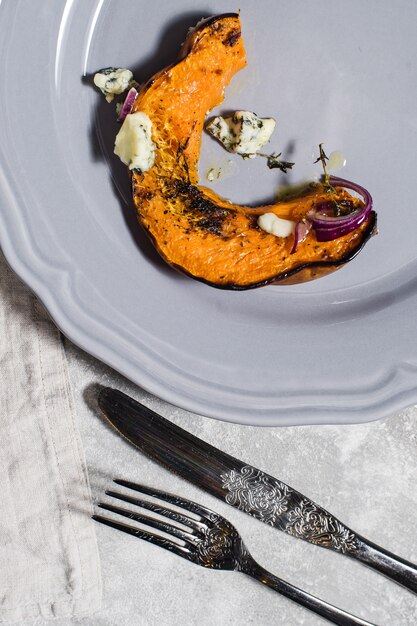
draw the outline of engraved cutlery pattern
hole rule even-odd
[[[92,518],[101,523],[166,549],[196,564],[209,569],[235,571],[248,575],[277,592],[339,626],[373,626],[370,623],[322,600],[269,572],[253,558],[236,528],[225,518],[216,512],[198,503],[170,493],[121,479],[115,479],[115,483],[128,491],[128,493],[110,490],[105,493],[113,501],[99,503],[98,507],[115,515],[112,519],[96,513]],[[120,501],[134,507],[118,506]],[[156,503],[153,498],[160,500],[165,504]],[[172,510],[171,505],[175,506],[178,510]]]
[[[116,390],[105,388],[99,394],[99,405],[106,417],[115,428],[132,443],[154,460],[215,496],[261,521],[278,529],[291,536],[356,559],[395,581],[417,594],[417,567],[411,562],[375,544],[349,528],[333,515],[304,495],[286,484],[224,452],[193,435],[131,398]]]
[[[290,499],[299,495],[287,485],[266,475],[261,471],[249,466],[245,466],[238,470],[234,470],[221,474],[222,486],[227,489],[226,502],[270,525],[274,526],[281,515],[289,510],[288,520],[283,529],[290,535],[306,540],[312,543],[344,553],[353,552],[358,549],[359,543],[354,533],[344,526],[335,518],[324,510],[320,510],[310,499],[303,498],[298,506],[293,506]]]

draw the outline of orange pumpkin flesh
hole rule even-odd
[[[178,62],[155,75],[141,90],[132,110],[145,112],[152,122],[152,138],[156,146],[155,163],[148,172],[133,172],[132,177],[133,196],[139,219],[162,256],[171,266],[197,279],[219,288],[248,289],[271,283],[305,282],[333,271],[351,259],[358,253],[374,231],[377,217],[373,211],[368,220],[353,232],[330,242],[318,243],[312,230],[292,255],[293,237],[281,238],[266,233],[257,226],[257,216],[270,211],[281,217],[299,221],[314,204],[330,197],[321,185],[316,185],[305,195],[272,205],[253,208],[232,204],[204,186],[198,185],[198,165],[203,127],[207,112],[223,100],[223,91],[233,75],[245,66],[246,60],[238,14],[225,14],[208,20],[199,26],[187,37]],[[337,189],[337,197],[351,198],[345,189]]]

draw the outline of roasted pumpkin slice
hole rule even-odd
[[[319,242],[313,229],[294,252],[294,235],[282,238],[266,232],[257,225],[258,216],[267,212],[298,222],[317,206],[329,200],[328,191],[321,185],[316,185],[300,197],[268,206],[253,208],[233,204],[198,183],[198,165],[203,127],[207,112],[222,101],[224,89],[234,74],[247,64],[238,14],[223,14],[200,23],[187,37],[178,61],[157,74],[142,88],[131,112],[144,112],[152,122],[152,139],[156,147],[154,164],[147,172],[135,171],[131,172],[134,201],[139,220],[162,256],[172,267],[214,287],[238,290],[249,289],[272,283],[304,282],[331,272],[349,261],[359,252],[375,229],[376,213],[370,212],[365,221],[351,232],[331,241]],[[344,188],[336,187],[337,198],[352,198]]]

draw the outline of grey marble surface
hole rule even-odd
[[[378,422],[354,426],[325,426],[264,429],[223,423],[177,409],[137,388],[112,370],[65,341],[69,368],[94,499],[99,500],[115,475],[135,480],[194,499],[222,513],[236,525],[256,559],[268,569],[298,586],[336,605],[382,626],[415,625],[417,618],[417,597],[356,562],[347,558],[292,538],[251,518],[201,491],[150,461],[106,426],[94,409],[95,383],[118,387],[205,440],[285,481],[327,508],[357,532],[404,557],[417,563],[417,539],[415,531],[417,508],[416,472],[417,410],[412,408]],[[56,620],[56,626],[75,624],[99,626],[191,626],[204,624],[237,626],[318,625],[326,622],[241,574],[205,570],[163,550],[109,528],[96,525],[103,575],[103,608],[99,613],[77,620]]]

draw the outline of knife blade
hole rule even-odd
[[[168,469],[190,481],[218,498],[261,521],[278,529],[291,536],[321,547],[326,548],[359,560],[417,594],[417,566],[372,543],[353,531],[325,509],[285,483],[258,469],[231,456],[191,434],[120,391],[105,387],[98,394],[98,404],[105,417],[119,433],[148,456]]]

